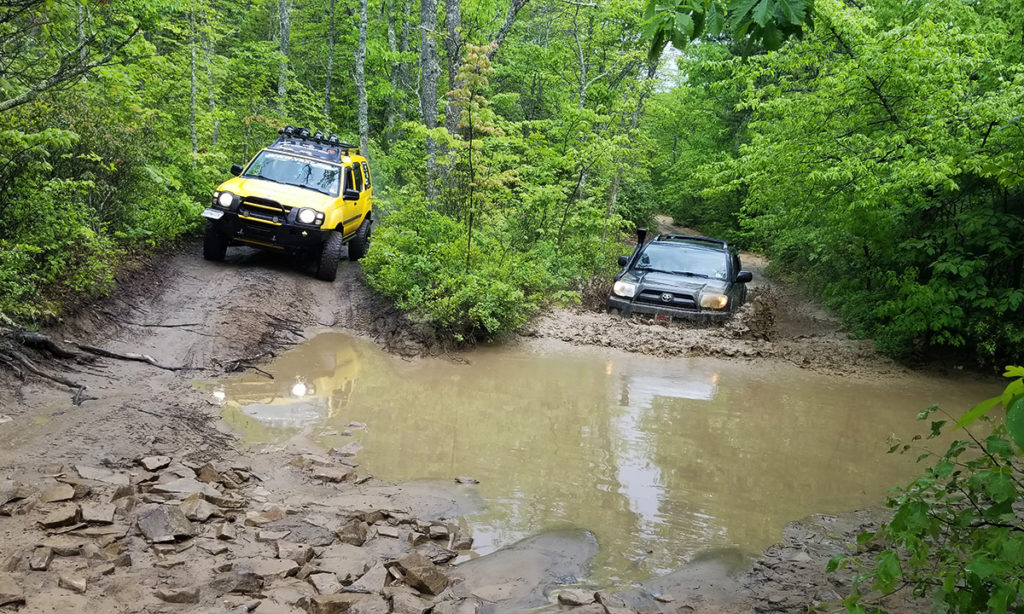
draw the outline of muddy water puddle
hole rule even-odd
[[[701,553],[727,547],[752,555],[777,541],[785,524],[808,514],[838,512],[882,503],[889,488],[906,482],[915,472],[914,455],[886,455],[892,434],[908,439],[926,428],[914,414],[934,402],[955,413],[998,390],[998,382],[954,381],[921,376],[845,379],[804,371],[786,364],[718,361],[714,359],[664,359],[596,351],[539,354],[516,348],[484,348],[462,356],[464,361],[424,359],[409,362],[383,353],[370,342],[327,331],[264,367],[275,379],[251,372],[203,386],[222,407],[224,419],[250,442],[273,442],[301,434],[329,448],[359,442],[361,468],[381,479],[395,481],[473,477],[487,508],[466,519],[482,555],[548,529],[586,529],[594,533],[600,548],[589,578],[601,584],[628,584],[673,570]]]

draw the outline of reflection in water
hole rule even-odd
[[[482,553],[549,528],[581,528],[594,531],[602,548],[592,573],[596,582],[632,582],[675,568],[704,549],[734,546],[755,553],[777,540],[785,523],[814,512],[835,512],[881,503],[888,488],[907,480],[916,470],[910,458],[885,455],[887,437],[894,432],[908,437],[921,430],[913,415],[935,401],[955,412],[992,393],[998,385],[907,376],[877,381],[846,381],[781,365],[721,362],[711,359],[663,359],[597,353],[547,357],[504,348],[481,349],[467,355],[470,365],[431,359],[406,362],[383,354],[370,343],[327,332],[276,359],[267,369],[275,379],[251,372],[218,383],[209,390],[223,405],[224,418],[250,441],[278,441],[304,429],[329,448],[352,440],[342,432],[351,420],[368,425],[353,436],[365,446],[358,459],[368,471],[385,480],[476,478],[488,509],[467,519]]]

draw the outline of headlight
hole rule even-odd
[[[620,296],[631,298],[636,294],[636,285],[637,284],[620,280],[615,282],[613,286],[613,293]]]
[[[217,198],[218,205],[226,209],[231,207],[234,201],[234,194],[227,192],[222,192]]]
[[[723,309],[727,307],[728,303],[728,296],[721,294],[703,294],[700,299],[700,305],[702,308]]]
[[[313,224],[317,217],[317,213],[314,209],[302,208],[298,213],[297,218],[300,223],[307,224]]]

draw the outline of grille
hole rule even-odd
[[[636,299],[637,302],[662,306],[668,306],[681,309],[694,309],[698,306],[694,295],[686,293],[681,293],[665,292],[653,290],[643,290]],[[670,301],[666,301],[662,300],[662,294],[671,294],[672,297]]]
[[[285,222],[288,213],[292,207],[285,207],[276,201],[269,199],[257,197],[244,197],[240,205],[238,211],[239,215],[252,219],[247,221],[256,221],[274,225],[279,225]]]

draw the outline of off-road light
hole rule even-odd
[[[299,137],[304,138],[308,138],[310,135],[310,131],[306,128],[301,128],[298,133]]]
[[[634,297],[636,292],[636,285],[637,284],[620,280],[615,282],[613,286],[613,291],[616,295],[628,298]]]
[[[317,213],[314,209],[304,208],[298,212],[297,218],[300,223],[307,224],[312,224],[316,221]]]
[[[705,294],[700,297],[700,305],[702,308],[723,309],[727,307],[728,303],[728,296],[715,293],[717,294]]]
[[[291,136],[295,134],[296,128],[295,127],[290,125],[286,125],[282,130],[281,132],[285,135],[287,136]]]
[[[346,165],[350,165],[352,162],[351,158],[347,155],[346,155],[342,157],[341,161]]]
[[[220,194],[217,198],[218,205],[224,208],[230,208],[234,201],[234,196],[232,193],[225,191]]]
[[[339,137],[335,134],[331,134],[328,139],[328,142],[333,145],[338,145],[340,141]]]
[[[324,134],[322,131],[318,130],[313,134],[313,138],[317,140],[323,140],[324,138]]]

